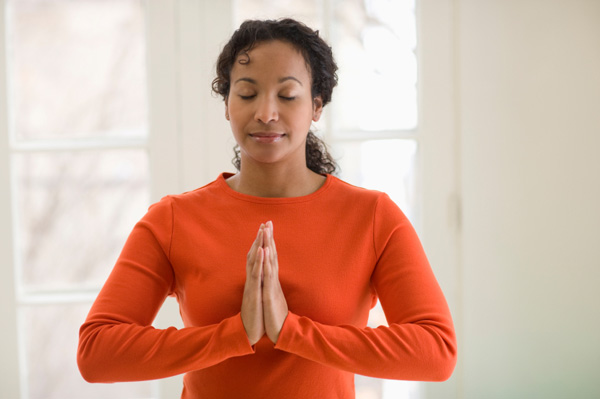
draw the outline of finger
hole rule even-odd
[[[271,226],[271,222],[267,222],[265,225],[264,232],[265,230],[263,247],[267,247],[271,246],[271,243],[273,239],[273,231]]]
[[[270,231],[270,240],[271,246],[274,250],[275,246],[274,233],[274,226],[272,221],[269,221],[268,223],[268,227]]]
[[[269,223],[268,221],[265,225],[264,230],[264,241],[263,246],[267,246],[270,239],[270,234],[269,236],[270,231],[269,227]]]
[[[262,247],[264,243],[264,239],[265,225],[263,224],[262,223],[257,233],[257,235],[254,243],[253,244],[253,248],[258,249],[256,248]]]
[[[254,242],[253,242],[251,247],[250,250],[253,254],[256,254],[256,250],[258,247],[262,247],[263,239],[263,231],[262,226],[258,231]]]
[[[266,278],[270,279],[268,280],[278,279],[277,260],[274,258],[272,249],[268,247],[264,249],[264,270],[263,272]]]
[[[271,266],[270,253],[268,246],[267,248],[264,248],[264,268],[263,273],[266,278],[270,278],[271,274],[272,274],[271,270]]]
[[[271,264],[272,272],[277,273],[278,264],[277,253],[273,232],[273,225],[272,221],[267,222],[268,237],[269,237],[267,245],[266,245],[269,249],[269,257]]]
[[[265,232],[265,228],[262,224],[258,232],[256,241],[255,242],[256,245],[254,249],[257,251],[264,246]]]
[[[275,266],[279,265],[278,264],[277,262],[278,258],[276,246],[274,238],[271,239],[270,248],[271,256]]]
[[[263,267],[264,260],[265,254],[265,250],[264,252],[263,248],[259,247],[257,250],[257,256],[252,268],[252,276],[257,279],[261,279],[262,281]]]
[[[257,254],[257,250],[263,246],[264,240],[264,224],[262,224],[258,231],[257,235],[247,255],[247,267],[249,268],[255,263]]]

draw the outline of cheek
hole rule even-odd
[[[302,108],[304,109],[300,110],[295,114],[296,116],[294,119],[295,125],[303,130],[309,131],[312,121],[313,116],[313,112],[311,108]]]
[[[246,120],[246,113],[244,108],[239,106],[240,105],[233,101],[228,104],[229,120],[232,127],[243,125]]]

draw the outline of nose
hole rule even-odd
[[[266,124],[270,122],[278,121],[278,113],[277,104],[276,100],[267,96],[263,96],[257,103],[257,107],[255,111],[255,120]]]

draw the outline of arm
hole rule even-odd
[[[290,312],[285,320],[275,348],[336,368],[373,377],[394,379],[440,381],[450,377],[456,362],[456,341],[451,317],[444,297],[427,260],[418,237],[407,219],[392,201],[385,195],[379,199],[374,218],[374,250],[377,257],[377,263],[371,279],[387,318],[389,327],[365,328],[325,325]]]
[[[173,218],[170,200],[166,198],[152,207],[146,215],[134,228],[110,276],[102,289],[81,329],[77,359],[82,376],[89,382],[108,382],[146,380],[166,377],[211,366],[229,358],[253,353],[239,313],[214,325],[179,329],[171,328],[161,330],[153,328],[151,324],[167,295],[173,293],[174,277],[169,258]]]

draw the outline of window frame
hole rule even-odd
[[[12,208],[10,166],[10,147],[8,131],[8,107],[6,69],[7,64],[6,51],[6,31],[4,25],[6,19],[5,4],[4,0],[0,0],[0,19],[2,26],[0,30],[0,104],[6,104],[0,107],[0,188],[0,221],[0,252],[3,258],[1,263],[5,266],[0,268],[0,315],[3,320],[4,327],[0,329],[0,390],[1,396],[19,398],[21,397],[19,381],[20,377],[20,363],[18,354],[17,313],[14,266],[14,247],[12,231]]]

